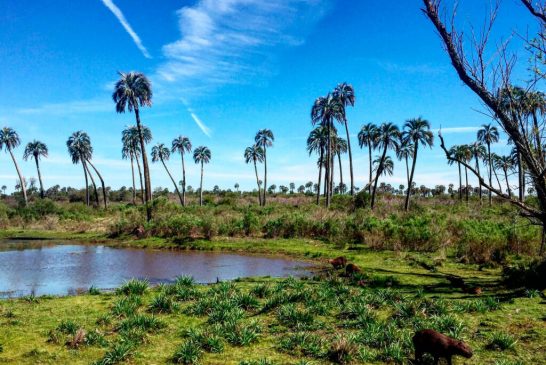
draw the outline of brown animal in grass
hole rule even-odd
[[[347,264],[346,269],[346,273],[348,276],[352,276],[357,273],[361,273],[362,271],[357,265],[353,264]]]
[[[469,294],[480,295],[482,294],[482,290],[481,287],[467,287],[466,289],[465,287],[465,292]]]
[[[347,259],[343,256],[328,260],[328,262],[336,269],[344,268],[347,264]]]
[[[144,238],[146,234],[145,230],[143,226],[139,226],[135,228],[133,232],[135,236],[139,239],[140,239]]]
[[[74,337],[67,343],[69,347],[73,348],[77,348],[82,344],[83,344],[86,338],[86,331],[82,328],[81,328],[77,330],[77,331],[74,335]]]
[[[440,358],[446,358],[448,365],[452,365],[452,356],[459,355],[467,358],[471,358],[473,354],[472,350],[468,345],[461,341],[452,338],[431,329],[427,329],[416,332],[412,339],[415,350],[415,358],[418,363],[422,362],[423,353],[428,353],[432,355],[434,359],[434,364],[437,365]]]

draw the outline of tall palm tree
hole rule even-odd
[[[255,172],[256,180],[258,188],[258,200],[260,206],[262,203],[261,189],[260,182],[258,174],[257,165],[258,162],[264,162],[264,151],[261,146],[256,145],[252,145],[254,146],[247,147],[244,152],[244,157],[247,164],[253,161]]]
[[[477,133],[477,138],[479,142],[486,144],[487,148],[487,159],[489,171],[489,186],[492,187],[492,175],[493,165],[491,157],[491,144],[498,142],[499,138],[499,133],[497,128],[491,124],[484,124],[481,129]],[[489,189],[489,204],[492,205],[492,193]],[[481,190],[481,184],[480,187]]]
[[[461,144],[460,149],[461,160],[465,162],[470,162],[473,156],[472,151],[469,145],[462,145]],[[470,187],[468,181],[468,169],[465,165],[465,178],[466,182],[465,189],[465,197],[467,203],[469,200],[469,193]]]
[[[348,152],[349,144],[346,140],[336,135],[334,138],[333,144],[334,156],[338,157],[339,170],[340,178],[340,185],[338,186],[343,186],[343,173],[342,168],[341,155]],[[342,192],[340,190],[340,193],[344,193]]]
[[[378,129],[376,125],[372,123],[367,123],[369,124],[363,125],[358,135],[359,144],[361,148],[367,146],[369,154],[369,179],[368,184],[369,190],[369,194],[371,194],[372,190],[372,152],[377,146]]]
[[[274,136],[272,131],[268,129],[262,129],[257,132],[255,137],[255,141],[256,145],[262,147],[264,156],[264,186],[263,193],[262,204],[264,207],[266,203],[267,171],[267,147],[272,147],[274,140]]]
[[[192,150],[192,146],[191,142],[188,137],[183,136],[179,136],[172,141],[172,146],[171,151],[174,153],[179,152],[181,156],[182,166],[182,201],[183,199],[182,205],[185,206],[186,201],[185,197],[186,187],[186,179],[185,166],[184,155],[187,151],[189,154]]]
[[[200,189],[200,198],[199,202],[201,207],[203,204],[203,178],[204,164],[210,162],[211,158],[211,152],[209,148],[205,146],[200,146],[195,149],[193,154],[193,158],[196,164],[201,164],[201,168]],[[264,189],[265,191],[265,184]],[[265,159],[265,154],[264,157]]]
[[[354,107],[355,97],[354,88],[350,85],[345,82],[340,84],[335,88],[334,93],[335,97],[339,99],[339,100],[343,106],[343,118],[341,122],[344,124],[346,132],[347,144],[347,149],[349,156],[350,180],[351,178],[350,194],[354,196],[354,177],[353,172],[352,153],[350,141],[350,137],[348,128],[348,124],[345,109],[348,105]],[[341,166],[340,169],[341,172]]]
[[[325,181],[326,193],[326,206],[329,207],[331,200],[331,182],[333,179],[331,164],[333,154],[332,147],[332,136],[334,128],[334,120],[340,121],[344,121],[344,112],[345,108],[340,99],[335,97],[332,93],[328,93],[326,96],[317,98],[314,103],[311,110],[311,120],[313,125],[318,123],[327,129],[328,133],[326,151],[326,171],[327,181]]]
[[[469,146],[472,156],[475,160],[475,164],[477,172],[479,177],[481,177],[480,172],[480,168],[479,164],[480,160],[486,156],[486,150],[484,146],[478,141],[476,141]],[[482,185],[483,184],[479,183],[479,193],[480,205],[482,202]],[[487,157],[488,159],[491,157]]]
[[[139,160],[141,158],[140,139],[140,134],[136,125],[126,127],[122,132],[122,143],[132,150],[133,157],[136,162],[139,175],[140,187],[140,197],[143,204],[145,203],[145,191],[142,174],[142,171]],[[141,129],[143,138],[145,143],[147,144],[152,141],[152,137],[151,130],[142,124]]]
[[[463,146],[453,146],[449,151],[450,155],[452,155],[457,160],[459,179],[459,200],[462,200],[462,182],[461,163],[458,161],[462,161],[465,159],[464,156],[464,151],[462,147]],[[448,164],[451,165],[455,162],[452,160],[448,160]]]
[[[140,107],[148,106],[152,106],[152,90],[151,83],[143,73],[135,72],[123,73],[119,71],[120,79],[116,82],[112,98],[116,105],[116,111],[119,113],[124,113],[126,109],[130,112],[134,111],[135,115],[139,139],[144,172],[145,188],[145,201],[147,204],[146,210],[147,214],[147,220],[151,221],[151,207],[148,203],[152,201],[151,183],[147,156],[145,146],[145,142],[140,119]]]
[[[84,131],[79,131],[72,133],[72,134],[67,141],[66,145],[67,145],[69,155],[70,155],[73,163],[76,164],[81,163],[84,173],[86,189],[86,205],[89,206],[90,204],[90,199],[88,177],[90,174],[86,165],[86,158],[91,156],[92,152],[92,148],[89,136]],[[98,205],[98,195],[96,195],[97,201]]]
[[[410,187],[410,183],[409,160],[413,156],[414,152],[414,146],[412,141],[406,139],[401,135],[398,148],[396,150],[396,155],[399,160],[405,160],[406,172],[406,182]]]
[[[5,127],[0,130],[0,150],[5,149],[10,155],[15,166],[19,179],[24,199],[24,204],[27,205],[28,201],[24,177],[23,177],[17,162],[13,153],[13,149],[20,145],[20,139],[17,133],[13,128]]]
[[[524,100],[523,101],[524,110],[524,114],[531,117],[533,122],[532,134],[535,138],[534,142],[538,157],[543,164],[545,163],[542,142],[542,135],[538,119],[539,115],[543,116],[546,112],[546,98],[545,94],[539,91],[534,92],[527,92]]]
[[[512,156],[497,156],[494,160],[495,167],[498,169],[502,169],[504,173],[507,189],[507,191],[509,195],[510,198],[511,196],[511,191],[508,179],[508,171],[509,171],[513,170],[514,166],[514,162],[515,162]]]
[[[414,173],[417,160],[418,150],[420,144],[424,146],[432,147],[433,143],[433,134],[430,130],[430,123],[426,120],[419,117],[419,118],[407,120],[404,126],[403,139],[407,144],[411,144],[413,148],[412,166],[408,182],[408,186],[411,186],[413,182]],[[409,201],[411,193],[411,189],[408,189],[405,201],[405,210],[409,210]]]
[[[318,205],[320,201],[320,192],[322,173],[322,168],[324,164],[324,157],[325,149],[327,145],[328,132],[327,128],[319,125],[311,131],[307,140],[307,149],[310,155],[314,152],[319,153],[318,165],[319,169],[318,182],[317,187],[318,185],[316,200],[316,204]]]
[[[134,157],[132,148],[130,146],[123,144],[121,152],[122,156],[122,159],[130,159],[131,164],[132,182],[132,205],[136,204],[136,186],[135,182],[134,161]]]
[[[44,190],[42,178],[39,163],[41,157],[48,158],[48,149],[46,144],[40,141],[34,140],[28,143],[25,149],[23,157],[25,161],[29,159],[27,158],[33,157],[35,161],[40,187],[40,197],[43,199],[45,195]]]
[[[390,156],[386,156],[383,162],[383,166],[382,170],[381,175],[387,176],[387,175],[391,176],[393,175],[394,167],[394,163],[391,157]],[[374,171],[378,171],[381,159],[381,156],[376,156],[376,157],[373,161]]]
[[[162,143],[158,143],[156,146],[152,147],[151,154],[152,158],[152,162],[156,162],[160,161],[165,169],[173,184],[176,192],[179,198],[181,205],[184,205],[184,201],[176,183],[172,175],[166,166],[165,161],[168,161],[170,157],[170,150]]]
[[[374,207],[378,181],[383,172],[385,158],[388,150],[397,148],[400,134],[399,127],[389,122],[385,122],[378,128],[377,147],[383,150],[377,169],[374,183],[374,187],[372,191],[371,205],[371,209],[375,208]]]

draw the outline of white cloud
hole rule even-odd
[[[121,10],[114,4],[112,0],[102,0],[103,4],[111,11],[134,41],[135,44],[146,58],[152,58],[147,50],[142,43],[141,39],[128,22],[125,17]]]
[[[17,113],[25,115],[53,115],[57,116],[70,115],[81,113],[110,112],[115,111],[113,104],[110,100],[100,99],[93,99],[89,100],[73,101],[59,103],[49,103],[33,108],[24,108],[15,110]]]
[[[323,14],[327,0],[279,0],[275,1],[251,0],[199,0],[195,5],[183,7],[177,11],[181,39],[163,46],[163,53],[167,61],[158,68],[159,79],[168,82],[175,82],[193,94],[197,87],[246,82],[251,77],[255,80],[256,76],[270,72],[274,47],[300,45],[311,28]]]

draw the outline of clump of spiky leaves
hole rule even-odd
[[[501,351],[510,350],[514,349],[517,341],[514,337],[506,333],[500,332],[496,332],[491,335],[487,348],[493,350],[497,350]]]
[[[127,317],[131,316],[136,313],[138,309],[142,304],[142,300],[140,296],[134,295],[129,295],[131,296],[122,297],[116,300],[113,304],[111,309],[113,314],[118,317]]]
[[[316,327],[315,319],[312,313],[305,309],[298,308],[297,304],[291,303],[282,306],[278,309],[277,314],[278,322],[287,327],[302,329],[310,329]]]
[[[149,283],[147,280],[131,279],[125,282],[122,286],[116,289],[116,294],[133,295],[140,295],[144,294],[149,287]]]
[[[261,358],[263,359],[255,360],[244,360],[239,363],[239,365],[276,365],[276,363],[266,358]]]
[[[376,357],[376,360],[388,363],[402,364],[407,356],[407,354],[404,349],[401,343],[397,342],[393,342],[383,347],[382,351],[379,352]]]
[[[123,320],[119,325],[118,329],[122,331],[127,331],[132,329],[136,329],[140,330],[144,332],[154,332],[164,327],[165,325],[162,321],[152,315],[141,314],[137,314]]]
[[[224,348],[224,342],[222,338],[216,334],[208,330],[203,331],[195,328],[191,328],[183,333],[184,337],[199,344],[202,349],[207,352],[214,353],[219,353],[223,352]]]
[[[251,310],[255,309],[259,307],[259,301],[252,295],[248,293],[240,293],[236,295],[235,295],[233,299],[236,305],[237,305],[241,308],[247,310]]]
[[[121,363],[129,358],[134,354],[135,344],[132,342],[123,341],[119,341],[114,343],[112,347],[104,354],[103,358],[94,363],[94,365],[109,365]]]
[[[184,275],[182,276],[178,276],[175,280],[175,286],[184,287],[191,287],[195,286],[196,283],[194,278],[191,276]]]
[[[262,283],[255,285],[250,291],[251,294],[258,298],[265,298],[270,295],[272,291],[271,286],[267,283]]]
[[[97,329],[93,330],[95,331],[91,331],[86,335],[85,339],[85,343],[90,346],[96,346],[105,347],[109,344],[105,337],[103,333]]]
[[[213,326],[214,333],[226,339],[231,345],[238,346],[246,346],[258,340],[259,337],[262,331],[261,327],[256,320],[246,324],[235,321],[230,321],[221,324],[217,324]]]
[[[94,286],[91,286],[88,291],[88,294],[93,295],[100,295],[101,293],[99,289]]]
[[[171,313],[179,308],[178,304],[170,297],[163,293],[160,293],[154,297],[151,302],[149,306],[149,310],[154,313]]]
[[[192,340],[187,340],[181,345],[176,349],[171,359],[172,362],[178,364],[191,365],[198,364],[203,355],[203,352],[201,348],[200,344]]]
[[[320,336],[312,333],[302,331],[282,336],[278,346],[280,350],[296,356],[304,355],[318,358],[324,357],[326,353],[324,342]]]
[[[328,359],[332,362],[338,364],[346,364],[350,363],[354,359],[357,352],[358,348],[353,338],[348,338],[344,336],[337,336],[330,345],[327,354]]]

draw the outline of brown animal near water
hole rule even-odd
[[[349,276],[351,276],[357,273],[361,273],[362,271],[357,265],[353,264],[347,264],[346,269],[346,274]]]
[[[412,339],[415,351],[415,359],[417,363],[421,363],[424,352],[432,355],[434,359],[434,364],[437,365],[440,358],[446,358],[448,365],[452,365],[452,356],[457,355],[467,358],[471,358],[473,354],[472,349],[464,342],[450,337],[431,329],[425,329],[416,332]]]
[[[347,259],[343,256],[328,260],[328,262],[336,269],[344,268],[347,264]]]

